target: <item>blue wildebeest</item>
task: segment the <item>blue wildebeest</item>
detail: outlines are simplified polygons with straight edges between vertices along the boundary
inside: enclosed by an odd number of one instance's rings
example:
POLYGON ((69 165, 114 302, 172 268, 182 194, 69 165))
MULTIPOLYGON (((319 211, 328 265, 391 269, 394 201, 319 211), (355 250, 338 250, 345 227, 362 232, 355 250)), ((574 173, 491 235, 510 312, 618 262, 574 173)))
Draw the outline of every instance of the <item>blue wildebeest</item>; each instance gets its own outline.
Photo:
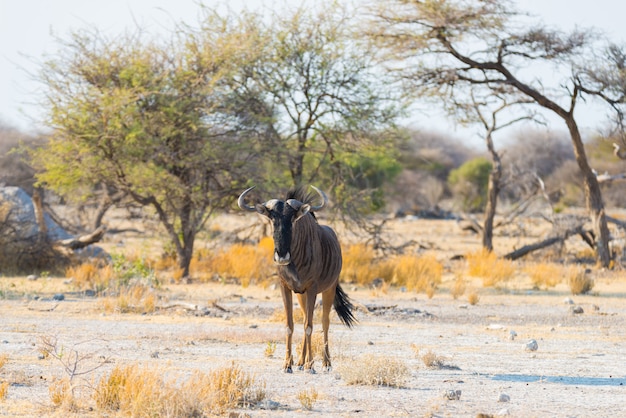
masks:
POLYGON ((330 227, 319 225, 314 213, 327 205, 327 197, 323 192, 311 185, 323 202, 318 206, 314 206, 312 202, 315 196, 308 195, 300 188, 289 191, 286 200, 272 199, 266 202, 249 205, 245 202, 246 196, 254 187, 247 189, 239 196, 238 204, 241 209, 256 212, 268 218, 273 226, 274 254, 273 259, 277 267, 286 316, 286 356, 283 370, 291 374, 293 362, 292 349, 292 337, 294 328, 292 292, 296 292, 304 317, 304 336, 301 353, 297 367, 314 373, 311 339, 313 327, 313 315, 317 294, 322 292, 322 322, 324 343, 323 366, 325 370, 330 370, 331 366, 328 342, 329 316, 332 305, 345 326, 351 327, 356 322, 352 312, 353 305, 340 286, 338 281, 342 266, 342 258, 340 245, 335 233, 330 227))

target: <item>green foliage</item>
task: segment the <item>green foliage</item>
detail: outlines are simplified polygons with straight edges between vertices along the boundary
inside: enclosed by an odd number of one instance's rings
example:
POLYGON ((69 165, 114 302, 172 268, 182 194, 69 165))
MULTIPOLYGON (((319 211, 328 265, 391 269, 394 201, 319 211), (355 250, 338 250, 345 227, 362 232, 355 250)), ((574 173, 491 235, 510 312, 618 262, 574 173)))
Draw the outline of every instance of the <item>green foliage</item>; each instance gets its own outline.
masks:
POLYGON ((129 259, 120 254, 112 254, 112 262, 113 270, 120 286, 124 286, 129 285, 131 281, 135 280, 145 284, 155 284, 156 277, 154 268, 147 264, 144 258, 129 259))
POLYGON ((368 204, 362 209, 367 212, 375 212, 383 208, 385 203, 382 188, 384 184, 392 181, 402 170, 402 166, 398 162, 396 156, 396 152, 389 148, 373 146, 371 147, 365 147, 355 152, 346 152, 339 156, 339 162, 346 167, 345 181, 346 185, 358 191, 367 191, 365 198, 368 204))
POLYGON ((492 163, 487 159, 483 157, 477 157, 466 162, 456 169, 451 171, 449 176, 448 181, 452 189, 459 198, 463 209, 469 211, 479 211, 483 209, 486 203, 488 182, 489 177, 492 167, 492 163))

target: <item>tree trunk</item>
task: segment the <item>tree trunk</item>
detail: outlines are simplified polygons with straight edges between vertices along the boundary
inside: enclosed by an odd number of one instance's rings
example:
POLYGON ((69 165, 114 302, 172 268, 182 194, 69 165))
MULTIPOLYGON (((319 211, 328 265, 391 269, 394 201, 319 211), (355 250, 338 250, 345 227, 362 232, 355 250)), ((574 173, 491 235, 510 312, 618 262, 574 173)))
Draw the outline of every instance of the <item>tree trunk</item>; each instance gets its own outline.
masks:
POLYGON ((500 189, 500 185, 502 174, 502 166, 500 157, 495 150, 490 131, 486 137, 487 146, 492 158, 492 169, 489 176, 487 193, 488 195, 485 211, 483 230, 482 241, 483 248, 489 251, 493 251, 493 228, 497 205, 497 201, 500 189))
POLYGON ((38 226, 38 241, 41 243, 46 242, 48 233, 44 215, 43 202, 43 189, 40 187, 34 187, 32 199, 34 211, 35 218, 38 226))
POLYGON ((588 163, 584 147, 578 127, 572 114, 566 120, 572 141, 576 160, 583 176, 583 184, 586 200, 586 206, 592 223, 592 227, 596 237, 596 256, 602 267, 609 267, 611 259, 609 247, 609 233, 603 200, 599 183, 595 174, 588 163))

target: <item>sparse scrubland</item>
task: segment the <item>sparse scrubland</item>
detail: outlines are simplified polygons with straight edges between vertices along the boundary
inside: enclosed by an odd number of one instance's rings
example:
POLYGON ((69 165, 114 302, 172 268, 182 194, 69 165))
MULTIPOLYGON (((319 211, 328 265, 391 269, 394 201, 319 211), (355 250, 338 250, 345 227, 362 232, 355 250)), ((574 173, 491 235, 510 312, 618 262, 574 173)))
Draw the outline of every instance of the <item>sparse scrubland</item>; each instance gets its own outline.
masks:
MULTIPOLYGON (((133 236, 114 237, 102 244, 112 255, 111 263, 86 263, 68 268, 63 277, 6 277, 2 279, 0 312, 5 319, 0 329, 0 416, 218 416, 305 416, 309 414, 387 416, 466 416, 508 414, 515 416, 570 416, 586 411, 604 416, 618 410, 624 377, 620 364, 623 357, 625 280, 619 267, 611 271, 575 261, 582 248, 573 238, 560 255, 549 252, 521 261, 510 261, 481 250, 478 241, 451 221, 396 220, 389 226, 406 232, 399 239, 419 239, 420 249, 407 248, 402 255, 384 255, 348 236, 344 241, 343 286, 355 304, 358 324, 352 331, 342 326, 335 316, 331 317, 330 347, 334 370, 321 372, 323 346, 319 308, 316 312, 313 344, 318 374, 281 372, 284 350, 284 314, 271 263, 271 239, 199 248, 191 264, 192 281, 180 277, 175 261, 146 246, 135 245, 133 236), (446 243, 426 248, 432 234, 446 235, 446 243), (536 352, 525 351, 524 344, 532 338, 539 343, 536 352)), ((501 251, 523 243, 523 238, 500 237, 501 251)), ((232 223, 255 222, 239 217, 224 217, 221 228, 229 232, 232 223)), ((295 354, 301 351, 302 328, 295 326, 295 354)), ((303 314, 296 308, 295 321, 300 325, 303 314)))

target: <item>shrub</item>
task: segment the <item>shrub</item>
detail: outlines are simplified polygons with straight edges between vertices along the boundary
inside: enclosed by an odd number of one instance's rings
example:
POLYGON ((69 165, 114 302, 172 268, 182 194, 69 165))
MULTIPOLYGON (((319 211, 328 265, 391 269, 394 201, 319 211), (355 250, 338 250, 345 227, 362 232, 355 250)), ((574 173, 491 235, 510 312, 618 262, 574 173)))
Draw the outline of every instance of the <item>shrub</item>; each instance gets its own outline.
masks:
POLYGON ((456 169, 451 171, 448 178, 448 181, 455 195, 461 204, 463 210, 470 211, 479 211, 483 209, 486 203, 487 195, 487 188, 489 176, 492 169, 492 163, 487 159, 483 157, 477 157, 466 162, 456 169))

